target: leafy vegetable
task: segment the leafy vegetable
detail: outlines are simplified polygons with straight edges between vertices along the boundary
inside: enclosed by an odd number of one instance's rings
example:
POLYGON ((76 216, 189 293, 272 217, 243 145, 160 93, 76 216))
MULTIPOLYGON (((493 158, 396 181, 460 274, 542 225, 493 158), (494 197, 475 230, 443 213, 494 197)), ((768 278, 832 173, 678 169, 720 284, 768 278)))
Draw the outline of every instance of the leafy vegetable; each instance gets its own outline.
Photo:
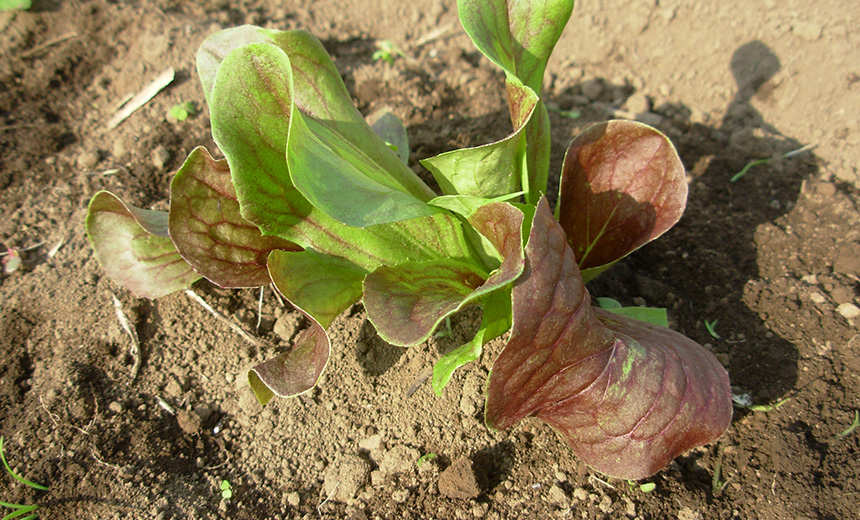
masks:
POLYGON ((537 208, 527 246, 525 271, 513 287, 513 326, 510 339, 496 361, 489 378, 485 416, 488 427, 504 429, 531 415, 550 423, 567 441, 575 453, 593 468, 616 478, 638 479, 650 476, 685 450, 715 440, 727 427, 733 415, 727 373, 714 357, 701 346, 673 331, 592 307, 563 230, 553 218, 544 199, 537 208))
POLYGON ((197 54, 197 68, 210 111, 213 137, 224 159, 216 160, 203 147, 193 150, 172 181, 169 213, 134 208, 108 192, 99 192, 90 203, 86 230, 107 275, 139 296, 153 298, 184 288, 202 277, 222 287, 252 287, 271 283, 309 322, 289 346, 249 370, 249 383, 261 403, 312 390, 329 362, 332 345, 326 330, 338 315, 360 300, 383 340, 408 347, 425 341, 458 310, 478 305, 484 314, 473 339, 443 355, 433 370, 432 390, 440 395, 457 369, 479 358, 488 341, 512 332, 494 365, 487 385, 486 423, 500 430, 532 415, 552 425, 584 461, 605 474, 637 479, 654 473, 682 451, 718 438, 732 417, 727 373, 707 350, 668 328, 665 309, 623 308, 612 299, 599 299, 595 308, 583 283, 670 228, 683 214, 687 192, 684 169, 671 142, 655 128, 625 120, 595 124, 571 142, 562 169, 556 221, 546 200, 550 142, 549 119, 540 93, 546 64, 573 8, 573 1, 519 2, 458 0, 461 22, 479 50, 504 70, 512 130, 506 138, 482 146, 450 151, 422 161, 443 192, 436 195, 409 166, 407 130, 390 110, 361 117, 335 66, 318 39, 303 31, 280 31, 244 26, 217 32, 205 41, 197 54))

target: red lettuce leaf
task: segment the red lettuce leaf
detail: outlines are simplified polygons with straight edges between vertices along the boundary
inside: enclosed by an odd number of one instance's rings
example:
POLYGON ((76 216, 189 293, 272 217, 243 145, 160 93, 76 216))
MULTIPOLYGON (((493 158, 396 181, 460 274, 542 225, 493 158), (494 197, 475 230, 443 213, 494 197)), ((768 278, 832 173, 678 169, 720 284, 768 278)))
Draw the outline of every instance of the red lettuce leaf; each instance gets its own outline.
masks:
POLYGON ((195 270, 222 288, 254 287, 268 284, 270 280, 267 268, 267 258, 270 251, 277 249, 296 251, 301 247, 275 236, 263 236, 258 227, 242 217, 226 160, 215 161, 203 147, 193 150, 172 181, 169 220, 169 232, 178 251, 195 270))
MULTIPOLYGON (((687 190, 684 168, 673 145, 666 136, 650 126, 635 122, 618 120, 592 125, 573 140, 566 154, 562 172, 558 208, 558 219, 567 236, 580 268, 586 270, 611 264, 664 233, 680 219, 686 204, 687 190)), ((590 278, 589 273, 583 273, 586 280, 590 278)))
POLYGON ((323 327, 307 313, 298 308, 301 313, 309 319, 310 326, 298 335, 289 350, 252 368, 248 374, 249 384, 259 402, 264 405, 276 395, 280 397, 295 397, 313 388, 324 370, 330 356, 330 341, 323 327))
POLYGON ((129 290, 138 298, 157 298, 188 287, 201 277, 177 251, 168 234, 168 212, 141 209, 127 204, 110 192, 100 190, 90 201, 86 223, 86 230, 99 262, 109 277, 129 290))
POLYGON ((367 272, 345 259, 318 253, 312 250, 293 252, 275 250, 270 253, 268 263, 272 281, 277 289, 310 323, 310 327, 301 332, 287 351, 252 368, 248 375, 250 385, 261 404, 266 404, 273 396, 286 397, 296 396, 313 388, 327 365, 330 355, 331 343, 325 330, 338 314, 357 301, 361 295, 361 282, 367 272))
POLYGON ((712 354, 677 332, 593 308, 563 230, 554 219, 544 198, 537 208, 527 246, 525 270, 513 287, 513 325, 510 340, 496 361, 489 379, 485 415, 488 426, 502 430, 529 416, 536 416, 554 427, 572 447, 573 452, 596 470, 616 478, 639 479, 652 475, 682 452, 717 439, 730 423, 732 411, 728 374, 712 354))

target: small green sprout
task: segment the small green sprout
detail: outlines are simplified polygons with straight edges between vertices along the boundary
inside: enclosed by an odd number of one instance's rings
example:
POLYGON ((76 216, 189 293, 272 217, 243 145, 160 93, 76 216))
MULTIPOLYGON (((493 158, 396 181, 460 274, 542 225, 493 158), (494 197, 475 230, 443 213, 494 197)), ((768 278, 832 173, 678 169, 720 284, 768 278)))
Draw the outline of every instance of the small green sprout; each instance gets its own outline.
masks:
POLYGON ((423 464, 432 460, 436 458, 437 454, 431 452, 424 455, 419 458, 416 463, 417 467, 420 469, 423 464))
POLYGON ((220 486, 221 495, 224 500, 228 500, 232 498, 233 494, 232 487, 229 481, 225 479, 221 481, 220 486))
POLYGON ((716 326, 718 322, 718 319, 711 320, 713 321, 704 320, 704 324, 708 332, 713 338, 717 339, 721 339, 720 335, 716 331, 716 326))
MULTIPOLYGON (((743 169, 730 178, 730 182, 734 183, 747 174, 753 167, 769 163, 773 158, 762 159, 754 160, 745 165, 743 169)), ((794 157, 812 149, 817 145, 810 144, 798 149, 785 153, 780 157, 785 159, 794 157)))
POLYGON ((377 61, 382 60, 392 65, 396 56, 404 56, 404 52, 390 40, 381 40, 376 43, 378 51, 377 49, 372 56, 372 60, 377 61))
POLYGON ((753 405, 746 407, 752 411, 763 412, 769 412, 777 409, 787 402, 791 398, 785 398, 775 403, 768 405, 753 405))
POLYGON ((835 440, 841 439, 849 435, 857 429, 860 425, 860 411, 855 410, 854 419, 847 429, 839 433, 835 438, 835 440))
POLYGON ((728 483, 728 481, 721 481, 721 458, 718 458, 715 464, 714 470, 714 474, 712 478, 712 491, 714 495, 721 493, 725 487, 728 483))
POLYGON ((192 102, 185 102, 173 106, 169 109, 169 116, 179 121, 184 121, 189 117, 195 115, 197 112, 196 108, 192 102))
POLYGON ((741 391, 735 392, 733 388, 732 395, 732 401, 736 407, 746 409, 757 412, 770 412, 779 408, 791 399, 789 397, 785 398, 775 403, 767 405, 757 405, 753 404, 752 397, 747 393, 739 392, 741 391))
POLYGON ((445 324, 445 329, 439 331, 434 334, 434 337, 440 339, 450 337, 453 335, 453 331, 450 319, 450 317, 446 317, 444 322, 445 324))
POLYGON ((0 0, 0 11, 15 10, 27 10, 31 8, 32 4, 32 0, 0 0))
POLYGON ((648 482, 638 483, 636 481, 628 480, 628 485, 631 487, 635 487, 638 485, 640 491, 644 493, 648 493, 653 492, 656 488, 656 483, 652 482, 648 482))
MULTIPOLYGON (((13 509, 13 512, 3 517, 2 520, 9 520, 26 515, 20 520, 32 520, 38 517, 40 513, 26 514, 37 510, 40 506, 35 504, 29 505, 16 504, 0 501, 0 506, 13 509)), ((21 483, 37 490, 47 491, 48 487, 36 483, 26 479, 17 474, 9 465, 6 459, 3 446, 4 438, 0 435, 0 458, 8 474, 21 483)))
POLYGON ((547 106, 547 111, 555 113, 567 118, 575 120, 579 119, 581 116, 581 112, 574 110, 565 110, 551 106, 547 106))

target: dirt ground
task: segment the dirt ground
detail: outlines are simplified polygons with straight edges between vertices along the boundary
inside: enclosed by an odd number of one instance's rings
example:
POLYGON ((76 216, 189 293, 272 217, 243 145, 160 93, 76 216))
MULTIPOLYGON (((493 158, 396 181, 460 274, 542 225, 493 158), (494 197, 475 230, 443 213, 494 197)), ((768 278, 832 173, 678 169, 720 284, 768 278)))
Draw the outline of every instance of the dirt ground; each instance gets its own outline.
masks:
POLYGON ((653 0, 580 1, 547 71, 544 96, 553 110, 553 170, 558 171, 568 140, 592 121, 629 116, 656 125, 674 140, 689 171, 690 195, 686 214, 675 228, 590 284, 591 294, 668 308, 673 327, 712 349, 728 369, 734 386, 758 405, 784 403, 767 411, 736 409, 732 426, 717 443, 685 454, 651 479, 654 491, 599 476, 580 463, 551 429, 531 419, 508 431, 492 433, 481 424, 484 379, 503 342, 493 342, 481 360, 458 372, 440 399, 435 397, 426 378, 439 355, 466 341, 478 317, 473 310, 454 320, 454 335, 406 351, 380 341, 357 304, 332 325, 334 355, 320 386, 308 395, 259 407, 244 380, 245 369, 287 342, 305 324, 266 289, 257 330, 258 290, 226 291, 200 281, 192 289, 210 305, 266 343, 254 347, 182 292, 155 301, 137 300, 104 276, 83 233, 87 202, 95 191, 107 188, 140 207, 166 209, 169 179, 191 149, 201 143, 216 153, 193 60, 200 41, 220 28, 249 23, 282 29, 307 28, 325 43, 363 114, 388 105, 407 123, 413 161, 457 147, 482 144, 509 133, 502 74, 475 50, 457 22, 454 0, 298 0, 292 1, 36 0, 30 12, 0 13, 0 244, 25 249, 22 268, 0 278, 0 427, 11 467, 50 489, 38 492, 0 476, 0 501, 42 504, 42 518, 65 519, 322 519, 619 518, 860 519, 860 429, 849 432, 860 405, 860 116, 860 3, 850 0, 762 2, 653 0), (171 66, 177 71, 174 83, 112 131, 105 126, 118 105, 171 66), (116 295, 142 340, 136 378, 130 340, 119 324, 111 295, 116 295), (392 40, 406 54, 391 64, 371 58, 379 40, 392 40), (167 117, 171 105, 192 101, 202 112, 182 122, 167 117), (751 160, 771 157, 734 184, 728 180, 751 160), (807 145, 814 150, 788 159, 781 155, 807 145), (234 496, 224 501, 219 485, 228 480, 234 496), (713 337, 704 321, 717 320, 713 337))

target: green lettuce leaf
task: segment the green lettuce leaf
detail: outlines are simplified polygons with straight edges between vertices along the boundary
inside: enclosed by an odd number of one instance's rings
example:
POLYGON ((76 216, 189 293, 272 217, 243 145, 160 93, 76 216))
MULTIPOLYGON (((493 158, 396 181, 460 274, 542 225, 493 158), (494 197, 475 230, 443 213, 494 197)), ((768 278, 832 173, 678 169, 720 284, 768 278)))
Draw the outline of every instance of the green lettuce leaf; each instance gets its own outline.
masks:
POLYGON ((442 320, 466 305, 508 285, 519 276, 523 268, 522 229, 523 213, 508 203, 491 203, 479 207, 468 219, 473 228, 486 237, 504 260, 499 268, 488 276, 477 264, 444 259, 421 262, 413 262, 381 267, 368 274, 364 282, 364 305, 369 318, 383 340, 393 344, 406 346, 418 344, 426 340, 442 320))

